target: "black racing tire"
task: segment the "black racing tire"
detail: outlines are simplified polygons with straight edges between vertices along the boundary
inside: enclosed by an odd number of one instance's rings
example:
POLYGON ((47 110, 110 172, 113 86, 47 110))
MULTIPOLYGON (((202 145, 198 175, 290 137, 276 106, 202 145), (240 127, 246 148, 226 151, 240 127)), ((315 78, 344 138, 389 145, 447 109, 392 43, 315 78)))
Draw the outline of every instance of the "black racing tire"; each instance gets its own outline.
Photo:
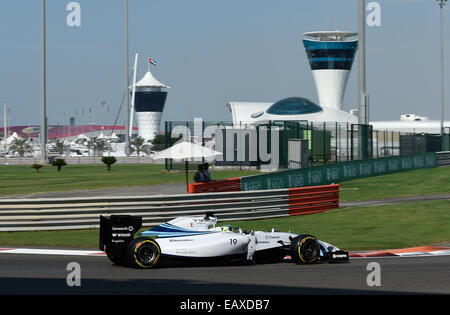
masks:
POLYGON ((320 246, 318 240, 314 236, 305 234, 306 235, 300 235, 294 238, 291 242, 291 246, 290 251, 292 260, 297 264, 311 264, 315 262, 319 259, 320 253, 320 246))
POLYGON ((135 239, 128 245, 128 249, 127 251, 129 264, 133 267, 137 268, 146 269, 152 268, 156 266, 161 256, 161 250, 159 245, 154 239, 141 237, 135 239))

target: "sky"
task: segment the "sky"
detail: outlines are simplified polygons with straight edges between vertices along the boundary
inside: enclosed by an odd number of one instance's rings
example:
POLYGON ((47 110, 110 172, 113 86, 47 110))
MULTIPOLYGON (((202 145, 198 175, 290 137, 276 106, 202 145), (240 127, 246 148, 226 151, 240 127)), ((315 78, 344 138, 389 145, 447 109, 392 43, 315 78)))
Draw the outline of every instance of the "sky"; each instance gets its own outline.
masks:
MULTIPOLYGON (((183 121, 196 117, 209 121, 231 121, 232 117, 225 104, 230 101, 249 101, 272 102, 291 96, 302 96, 318 102, 314 81, 302 42, 302 34, 309 31, 328 30, 358 31, 358 0, 129 0, 129 62, 131 71, 135 53, 139 52, 138 80, 146 73, 148 56, 157 61, 158 67, 152 66, 151 71, 157 79, 171 87, 162 121, 183 121)), ((119 113, 125 89, 125 25, 123 0, 78 0, 81 10, 81 27, 67 26, 67 5, 74 0, 47 0, 47 112, 49 124, 68 124, 70 116, 76 117, 77 123, 113 124, 118 115, 118 125, 124 123, 124 109, 119 113)), ((440 76, 439 7, 435 0, 365 0, 379 3, 381 8, 381 26, 366 28, 367 54, 367 89, 370 99, 369 121, 398 120, 401 114, 412 113, 440 120, 440 76)), ((0 5, 0 104, 6 104, 9 109, 8 125, 39 125, 41 101, 41 0, 1 0, 0 5)), ((348 111, 357 107, 357 79, 358 63, 356 58, 346 89, 344 110, 348 111)), ((448 6, 444 11, 445 27, 444 35, 446 91, 450 83, 450 14, 448 6)), ((446 98, 446 119, 450 118, 450 92, 446 98)))

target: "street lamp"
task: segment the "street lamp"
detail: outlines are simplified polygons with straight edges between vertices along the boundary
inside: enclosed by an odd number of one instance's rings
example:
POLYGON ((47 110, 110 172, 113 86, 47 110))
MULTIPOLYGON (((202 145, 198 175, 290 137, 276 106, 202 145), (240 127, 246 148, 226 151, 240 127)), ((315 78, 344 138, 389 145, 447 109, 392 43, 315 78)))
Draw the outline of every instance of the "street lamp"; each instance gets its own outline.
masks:
POLYGON ((365 23, 366 23, 365 16, 365 0, 359 0, 358 13, 358 51, 359 61, 358 84, 359 85, 358 102, 359 107, 358 109, 359 115, 358 124, 368 125, 368 106, 367 102, 366 79, 366 54, 365 23))
POLYGON ((368 100, 366 88, 366 43, 365 26, 366 22, 365 15, 365 0, 359 0, 358 11, 358 54, 359 58, 358 85, 358 140, 359 159, 365 159, 369 158, 369 123, 368 100))
POLYGON ((46 5, 45 0, 41 0, 41 20, 42 18, 41 27, 41 59, 42 57, 41 64, 41 112, 40 135, 41 155, 41 159, 43 162, 47 160, 47 152, 46 148, 47 144, 47 126, 46 103, 46 5))
POLYGON ((441 112, 440 131, 441 137, 443 137, 444 129, 444 58, 443 37, 443 9, 446 4, 447 0, 437 0, 438 3, 440 7, 440 51, 441 73, 441 112))
POLYGON ((126 69, 125 74, 126 77, 125 82, 125 96, 126 104, 125 127, 125 152, 126 156, 130 156, 130 136, 128 131, 130 128, 130 113, 129 94, 128 96, 129 90, 129 78, 128 74, 129 70, 129 42, 128 38, 129 34, 128 27, 128 0, 125 0, 125 60, 125 65, 126 69))

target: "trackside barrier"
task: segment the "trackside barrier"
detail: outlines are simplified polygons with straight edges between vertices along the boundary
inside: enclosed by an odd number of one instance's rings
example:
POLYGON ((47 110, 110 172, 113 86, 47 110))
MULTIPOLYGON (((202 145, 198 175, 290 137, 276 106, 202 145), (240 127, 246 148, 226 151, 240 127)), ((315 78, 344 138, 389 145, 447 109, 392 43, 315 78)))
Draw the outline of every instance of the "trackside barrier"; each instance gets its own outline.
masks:
POLYGON ((143 226, 154 226, 168 221, 179 216, 194 215, 202 215, 208 212, 213 212, 219 221, 245 220, 282 217, 293 215, 311 213, 336 208, 338 203, 333 202, 330 190, 317 188, 317 190, 283 189, 268 191, 227 192, 141 197, 78 198, 24 199, 6 199, 0 200, 0 232, 9 231, 64 230, 99 228, 99 215, 105 216, 123 214, 141 216, 143 220, 143 226))
POLYGON ((340 185, 337 184, 333 185, 319 186, 313 187, 293 188, 289 189, 289 207, 290 205, 289 215, 311 214, 314 213, 322 212, 339 207, 339 197, 340 185))
POLYGON ((450 151, 446 151, 442 152, 437 152, 436 155, 436 163, 438 167, 446 166, 450 166, 450 151))
POLYGON ((411 155, 387 157, 339 163, 332 163, 324 165, 301 169, 297 169, 275 172, 266 174, 242 177, 241 180, 241 187, 243 191, 252 190, 261 190, 316 186, 337 183, 344 181, 405 171, 436 167, 436 153, 424 153, 411 155))
POLYGON ((218 192, 241 191, 241 178, 229 178, 231 179, 220 180, 204 183, 199 183, 189 184, 188 189, 190 194, 195 193, 218 192))

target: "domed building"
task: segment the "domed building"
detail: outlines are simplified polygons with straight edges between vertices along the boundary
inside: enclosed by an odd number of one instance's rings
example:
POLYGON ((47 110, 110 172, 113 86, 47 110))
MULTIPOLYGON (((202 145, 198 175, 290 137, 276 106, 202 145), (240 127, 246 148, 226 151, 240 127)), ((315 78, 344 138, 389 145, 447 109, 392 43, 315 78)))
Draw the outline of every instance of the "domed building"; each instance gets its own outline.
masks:
POLYGON ((358 40, 349 40, 347 39, 358 35, 356 33, 337 31, 320 31, 303 34, 311 39, 304 39, 303 42, 315 82, 319 101, 318 105, 308 99, 300 97, 291 97, 272 103, 242 102, 230 102, 226 104, 232 114, 234 126, 253 125, 275 120, 288 121, 330 122, 349 123, 357 123, 357 116, 354 111, 346 112, 342 110, 345 90, 357 49, 358 40))
POLYGON ((274 103, 260 103, 230 102, 226 105, 232 113, 234 125, 255 125, 271 121, 299 121, 306 120, 312 122, 337 122, 356 123, 357 118, 353 113, 349 113, 335 107, 327 107, 318 105, 306 98, 300 97, 290 97, 278 101, 274 103))

